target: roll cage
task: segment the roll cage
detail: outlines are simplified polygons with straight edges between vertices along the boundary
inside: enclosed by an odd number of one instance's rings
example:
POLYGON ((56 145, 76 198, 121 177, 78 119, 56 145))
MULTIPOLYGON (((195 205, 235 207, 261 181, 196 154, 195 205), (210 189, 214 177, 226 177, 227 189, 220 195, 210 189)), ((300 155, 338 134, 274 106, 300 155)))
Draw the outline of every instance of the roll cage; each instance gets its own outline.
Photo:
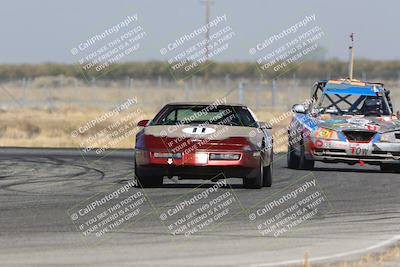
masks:
MULTIPOLYGON (((342 94, 334 94, 338 100, 334 100, 330 95, 324 93, 324 88, 328 82, 328 80, 323 80, 315 83, 313 86, 310 105, 307 108, 308 114, 316 105, 322 101, 323 97, 325 97, 329 100, 330 104, 327 108, 331 108, 332 107, 336 108, 339 112, 343 113, 343 109, 338 106, 339 103, 344 104, 348 104, 349 108, 347 112, 354 112, 361 102, 363 102, 367 96, 360 96, 356 101, 352 103, 348 101, 348 98, 352 96, 352 94, 340 95, 342 94)), ((383 83, 377 83, 365 82, 365 85, 373 85, 377 86, 382 93, 381 96, 384 102, 384 105, 387 107, 390 114, 393 114, 393 107, 392 102, 390 98, 390 90, 386 89, 383 83)))

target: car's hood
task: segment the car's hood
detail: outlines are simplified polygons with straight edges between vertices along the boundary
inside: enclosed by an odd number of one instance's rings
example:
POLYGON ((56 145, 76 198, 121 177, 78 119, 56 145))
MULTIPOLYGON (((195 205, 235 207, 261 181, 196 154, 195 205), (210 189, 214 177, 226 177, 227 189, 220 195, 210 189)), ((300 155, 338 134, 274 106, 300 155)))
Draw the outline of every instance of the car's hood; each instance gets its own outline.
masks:
POLYGON ((232 137, 247 137, 245 138, 254 137, 257 135, 258 129, 251 127, 232 126, 218 125, 207 125, 203 126, 195 125, 152 125, 144 128, 144 133, 147 135, 152 135, 156 137, 183 138, 195 138, 200 139, 202 138, 216 140, 221 140, 226 139, 232 137))
POLYGON ((340 116, 325 114, 323 114, 317 117, 317 122, 319 127, 327 128, 338 131, 349 130, 366 130, 380 132, 386 132, 396 130, 400 130, 400 120, 394 117, 388 116, 381 117, 349 116, 340 116))
MULTIPOLYGON (((251 150, 258 150, 262 144, 263 134, 259 129, 250 127, 212 125, 202 126, 198 125, 159 125, 155 126, 146 126, 143 130, 144 137, 142 146, 148 149, 171 149, 176 152, 187 151, 193 147, 197 149, 212 149, 235 150, 240 150, 245 148, 251 150)), ((137 141, 137 148, 141 145, 139 140, 139 145, 137 141)))

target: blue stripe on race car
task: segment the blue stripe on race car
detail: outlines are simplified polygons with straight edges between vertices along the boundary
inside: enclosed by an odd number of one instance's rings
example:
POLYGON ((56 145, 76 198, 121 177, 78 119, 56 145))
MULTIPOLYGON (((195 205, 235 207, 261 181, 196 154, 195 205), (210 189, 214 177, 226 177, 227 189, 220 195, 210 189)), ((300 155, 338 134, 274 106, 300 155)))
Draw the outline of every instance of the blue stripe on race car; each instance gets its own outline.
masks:
POLYGON ((346 142, 347 140, 345 136, 342 132, 338 132, 338 136, 340 140, 341 141, 342 141, 346 142))
POLYGON ((359 86, 344 84, 329 84, 328 82, 324 88, 324 93, 327 94, 340 94, 353 95, 372 96, 376 96, 376 93, 379 92, 379 88, 374 87, 370 86, 359 86))
POLYGON ((312 131, 317 129, 317 125, 314 120, 307 115, 305 114, 296 114, 295 117, 301 124, 309 130, 312 131))
POLYGON ((372 142, 372 144, 374 144, 380 140, 380 135, 378 132, 373 139, 372 142))

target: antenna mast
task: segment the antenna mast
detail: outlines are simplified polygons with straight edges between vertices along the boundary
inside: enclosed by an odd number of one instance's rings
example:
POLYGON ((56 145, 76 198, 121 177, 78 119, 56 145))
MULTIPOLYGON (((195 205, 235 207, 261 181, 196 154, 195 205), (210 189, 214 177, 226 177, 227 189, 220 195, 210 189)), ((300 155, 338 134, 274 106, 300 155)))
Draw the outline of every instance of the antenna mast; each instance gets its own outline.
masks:
POLYGON ((349 79, 352 80, 353 78, 353 73, 354 55, 354 34, 353 32, 350 34, 351 44, 349 47, 349 79))

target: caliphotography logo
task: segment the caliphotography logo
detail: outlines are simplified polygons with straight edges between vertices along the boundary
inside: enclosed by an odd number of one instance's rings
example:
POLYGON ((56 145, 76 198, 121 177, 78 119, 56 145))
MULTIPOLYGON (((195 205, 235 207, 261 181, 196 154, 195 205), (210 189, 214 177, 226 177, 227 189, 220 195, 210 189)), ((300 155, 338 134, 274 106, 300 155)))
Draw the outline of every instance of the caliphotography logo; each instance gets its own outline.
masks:
POLYGON ((24 267, 29 266, 208 266, 256 267, 269 266, 392 267, 400 265, 399 207, 400 203, 400 62, 398 26, 399 1, 300 1, 157 0, 107 1, 103 0, 37 1, 3 0, 0 12, 2 51, 0 64, 0 266, 24 267))

